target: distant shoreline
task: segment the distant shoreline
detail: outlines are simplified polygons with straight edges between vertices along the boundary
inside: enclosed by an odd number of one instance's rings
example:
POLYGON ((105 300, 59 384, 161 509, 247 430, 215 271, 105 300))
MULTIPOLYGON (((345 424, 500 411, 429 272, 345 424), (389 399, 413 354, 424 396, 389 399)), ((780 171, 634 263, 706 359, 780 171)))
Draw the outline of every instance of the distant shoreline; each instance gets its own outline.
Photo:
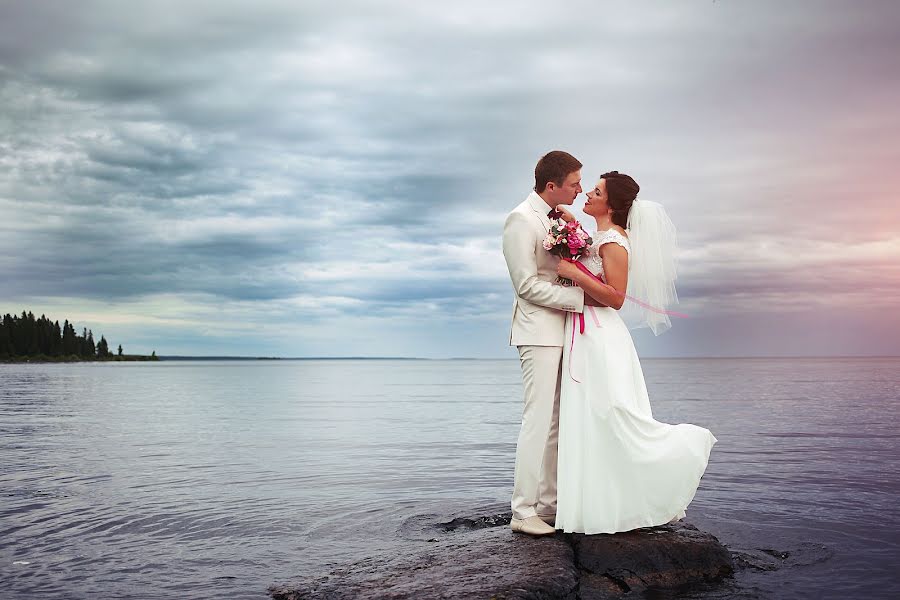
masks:
POLYGON ((49 357, 44 355, 7 357, 0 359, 0 363, 18 364, 19 363, 65 363, 88 362, 156 362, 161 358, 153 355, 126 355, 122 354, 101 358, 90 358, 74 355, 49 357))
MULTIPOLYGON (((200 356, 160 355, 159 360, 272 360, 295 361, 348 360, 395 361, 519 361, 519 357, 457 357, 439 358, 417 357, 380 357, 362 356, 336 357, 332 356, 288 357, 217 356, 200 356)), ((758 360, 791 359, 892 359, 900 358, 900 355, 838 355, 804 356, 795 356, 657 356, 641 357, 641 360, 758 360)))
MULTIPOLYGON (((124 355, 105 358, 86 359, 82 357, 21 357, 0 359, 0 364, 43 363, 71 363, 136 362, 181 361, 185 362, 196 361, 260 361, 264 360, 281 361, 455 361, 519 361, 517 357, 501 358, 456 357, 446 358, 403 357, 370 357, 362 356, 340 357, 297 357, 207 356, 161 355, 154 356, 138 355, 124 355)), ((873 355, 871 356, 709 356, 641 357, 641 360, 781 360, 830 360, 841 359, 848 360, 898 359, 900 356, 886 355, 873 355)))
MULTIPOLYGON (((164 355, 157 357, 161 360, 177 361, 205 360, 242 360, 246 361, 261 360, 299 361, 348 360, 388 361, 519 361, 519 357, 457 357, 439 358, 417 357, 396 357, 350 356, 346 357, 334 356, 288 357, 216 356, 199 356, 164 355)), ((641 360, 758 360, 793 359, 895 359, 900 357, 896 355, 882 355, 860 356, 855 356, 675 356, 669 357, 659 356, 641 357, 641 360)))
MULTIPOLYGON (((297 361, 328 360, 390 360, 394 361, 399 360, 411 361, 434 360, 456 360, 454 359, 435 359, 411 357, 365 357, 361 356, 349 357, 255 357, 233 356, 196 356, 164 355, 159 357, 160 360, 178 360, 182 361, 199 360, 274 360, 297 361)), ((484 359, 462 359, 465 360, 486 360, 484 359)))

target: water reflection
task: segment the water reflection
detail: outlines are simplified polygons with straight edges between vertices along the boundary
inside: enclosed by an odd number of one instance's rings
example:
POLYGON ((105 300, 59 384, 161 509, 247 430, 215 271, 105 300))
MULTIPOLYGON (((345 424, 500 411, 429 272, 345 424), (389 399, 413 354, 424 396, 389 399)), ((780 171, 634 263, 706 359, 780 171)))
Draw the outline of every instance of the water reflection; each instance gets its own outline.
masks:
MULTIPOLYGON (((247 361, 0 366, 0 593, 16 596, 265 597, 266 586, 377 552, 389 552, 404 542, 398 535, 399 524, 415 513, 459 510, 468 505, 508 501, 521 408, 519 361, 247 361)), ((687 520, 716 534, 731 547, 750 553, 776 545, 813 556, 803 569, 741 575, 751 597, 777 597, 787 586, 826 597, 900 593, 894 578, 900 526, 893 509, 898 491, 899 361, 895 359, 721 360, 645 360, 643 364, 657 420, 695 423, 711 429, 719 439, 687 520), (801 540, 815 545, 826 556, 800 546, 801 540)))

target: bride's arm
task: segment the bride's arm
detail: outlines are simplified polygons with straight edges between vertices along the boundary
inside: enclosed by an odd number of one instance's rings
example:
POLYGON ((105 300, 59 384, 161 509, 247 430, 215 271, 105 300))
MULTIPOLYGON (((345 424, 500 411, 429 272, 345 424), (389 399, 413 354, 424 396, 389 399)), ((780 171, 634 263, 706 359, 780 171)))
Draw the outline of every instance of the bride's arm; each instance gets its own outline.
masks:
POLYGON ((599 301, 593 297, 585 291, 584 300, 584 304, 587 305, 599 307, 607 307, 607 305, 599 301))
POLYGON ((595 277, 584 272, 569 261, 561 260, 558 269, 559 275, 573 280, 584 290, 586 294, 612 308, 620 309, 624 303, 627 286, 628 260, 628 252, 616 242, 600 245, 600 252, 606 278, 609 283, 605 284, 595 277))

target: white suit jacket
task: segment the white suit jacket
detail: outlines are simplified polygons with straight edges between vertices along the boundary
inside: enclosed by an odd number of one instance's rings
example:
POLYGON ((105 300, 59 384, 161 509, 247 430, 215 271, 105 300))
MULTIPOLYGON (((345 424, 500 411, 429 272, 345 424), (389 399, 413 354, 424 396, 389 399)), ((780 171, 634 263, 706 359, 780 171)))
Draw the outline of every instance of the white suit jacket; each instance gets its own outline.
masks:
POLYGON ((542 244, 552 222, 547 215, 551 208, 536 192, 532 192, 525 200, 509 213, 504 226, 502 246, 504 255, 515 294, 509 345, 564 346, 565 311, 582 312, 584 305, 584 291, 577 287, 566 287, 556 284, 559 258, 543 248, 542 244))

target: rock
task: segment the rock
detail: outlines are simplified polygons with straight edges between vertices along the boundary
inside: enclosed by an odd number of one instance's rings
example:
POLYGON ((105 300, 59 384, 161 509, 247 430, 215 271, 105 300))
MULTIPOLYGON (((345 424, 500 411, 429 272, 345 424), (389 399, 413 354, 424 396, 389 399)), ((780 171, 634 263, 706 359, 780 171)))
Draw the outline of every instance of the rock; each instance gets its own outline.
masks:
POLYGON ((349 598, 461 598, 534 599, 617 598, 638 590, 680 587, 694 583, 713 582, 733 573, 730 553, 715 537, 681 521, 674 524, 610 535, 556 534, 551 536, 537 537, 514 533, 508 527, 510 514, 494 511, 486 516, 459 515, 442 522, 433 515, 421 515, 407 519, 400 527, 400 534, 407 542, 408 550, 395 556, 367 558, 331 572, 328 576, 311 581, 271 586, 268 591, 275 600, 335 600, 349 598))
MULTIPOLYGON (((716 581, 733 573, 731 553, 712 535, 682 521, 672 524, 613 534, 586 535, 582 534, 569 534, 569 540, 575 552, 576 565, 581 573, 582 588, 600 588, 608 597, 651 588, 675 588, 693 584, 716 581)), ((582 592, 581 597, 589 597, 582 592)))
POLYGON ((279 600, 359 598, 535 598, 573 598, 578 582, 572 547, 560 538, 540 539, 514 535, 508 527, 496 527, 488 529, 475 530, 443 539, 421 555, 362 560, 333 573, 327 578, 298 585, 269 587, 272 597, 279 600))
POLYGON ((802 542, 792 549, 788 550, 780 550, 769 548, 754 548, 731 552, 736 569, 741 570, 766 571, 775 571, 784 567, 808 566, 824 562, 833 558, 834 550, 824 545, 807 542, 802 542))

